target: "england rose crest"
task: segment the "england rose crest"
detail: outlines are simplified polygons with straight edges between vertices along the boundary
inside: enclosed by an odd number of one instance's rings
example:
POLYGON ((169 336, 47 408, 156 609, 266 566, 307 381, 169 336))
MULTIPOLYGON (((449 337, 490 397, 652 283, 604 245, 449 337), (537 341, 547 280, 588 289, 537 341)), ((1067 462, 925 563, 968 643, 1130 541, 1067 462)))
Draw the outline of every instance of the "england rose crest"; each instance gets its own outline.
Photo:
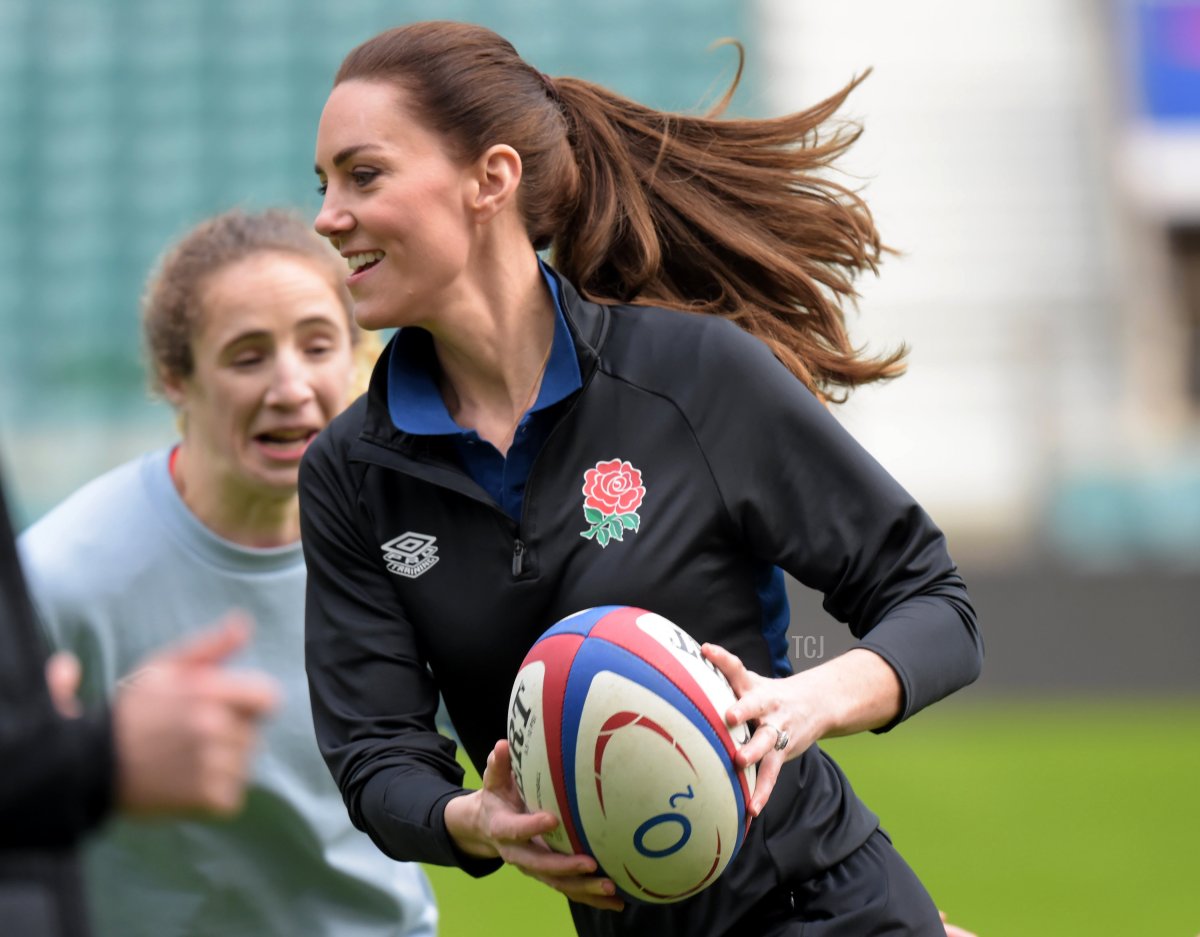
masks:
POLYGON ((618 459, 600 462, 586 471, 582 492, 585 498, 583 508, 589 528, 581 533, 582 537, 593 540, 603 548, 612 540, 622 541, 626 531, 637 532, 640 526, 639 508, 645 495, 641 472, 626 461, 618 459))

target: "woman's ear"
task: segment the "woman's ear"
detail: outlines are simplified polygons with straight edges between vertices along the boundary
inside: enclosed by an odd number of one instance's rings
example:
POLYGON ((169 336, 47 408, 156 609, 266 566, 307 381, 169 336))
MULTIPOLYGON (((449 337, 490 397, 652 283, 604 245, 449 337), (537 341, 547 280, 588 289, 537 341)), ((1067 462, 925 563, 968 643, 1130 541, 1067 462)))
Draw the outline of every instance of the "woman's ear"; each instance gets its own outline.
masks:
POLYGON ((497 144, 488 148, 475 164, 475 180, 477 185, 472 204, 478 222, 483 223, 488 221, 515 200, 522 174, 522 164, 520 156, 513 147, 503 144, 497 144))
POLYGON ((184 385, 184 379, 178 375, 159 371, 159 382, 163 395, 171 405, 175 408, 177 412, 181 412, 185 400, 184 385))

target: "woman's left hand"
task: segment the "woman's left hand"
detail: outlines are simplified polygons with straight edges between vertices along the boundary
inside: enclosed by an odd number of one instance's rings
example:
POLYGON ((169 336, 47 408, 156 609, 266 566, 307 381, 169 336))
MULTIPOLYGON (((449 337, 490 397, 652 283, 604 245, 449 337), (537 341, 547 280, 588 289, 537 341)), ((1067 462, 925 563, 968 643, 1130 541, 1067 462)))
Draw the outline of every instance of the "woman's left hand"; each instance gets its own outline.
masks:
POLYGON ((725 675, 738 699, 724 715, 730 728, 752 720, 758 724, 748 742, 737 753, 735 763, 740 768, 757 762, 757 776, 749 810, 754 817, 760 814, 768 799, 784 762, 803 752, 820 737, 820 729, 813 717, 813 707, 808 704, 800 678, 803 674, 781 679, 765 677, 747 669, 741 659, 718 645, 703 644, 703 654, 725 675))
POLYGON ((784 763, 806 751, 817 739, 837 735, 846 735, 888 724, 900 712, 902 693, 898 677, 887 662, 870 650, 857 647, 816 667, 784 678, 768 678, 747 669, 738 657, 716 644, 703 644, 703 654, 725 675, 738 699, 724 715, 730 727, 753 721, 757 726, 734 760, 738 767, 758 763, 757 776, 749 810, 756 817, 765 807, 784 763))

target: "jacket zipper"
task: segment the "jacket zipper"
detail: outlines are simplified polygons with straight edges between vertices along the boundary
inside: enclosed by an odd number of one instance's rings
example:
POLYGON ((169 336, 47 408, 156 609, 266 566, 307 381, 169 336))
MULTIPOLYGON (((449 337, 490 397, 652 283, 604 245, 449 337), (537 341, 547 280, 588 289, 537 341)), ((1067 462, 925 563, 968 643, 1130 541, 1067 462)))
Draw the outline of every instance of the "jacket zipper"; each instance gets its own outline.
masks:
MULTIPOLYGON (((519 535, 524 526, 524 508, 521 519, 517 523, 517 535, 514 539, 512 561, 512 575, 514 579, 519 578, 524 572, 527 549, 526 545, 519 535)), ((578 406, 581 399, 593 379, 597 369, 593 369, 584 381, 576 398, 552 429, 550 433, 543 442, 543 448, 550 443, 551 439, 560 431, 563 424, 578 406)), ((540 457, 540 452, 531 465, 528 478, 532 479, 540 457)), ((526 487, 524 504, 528 504, 531 486, 526 487)))

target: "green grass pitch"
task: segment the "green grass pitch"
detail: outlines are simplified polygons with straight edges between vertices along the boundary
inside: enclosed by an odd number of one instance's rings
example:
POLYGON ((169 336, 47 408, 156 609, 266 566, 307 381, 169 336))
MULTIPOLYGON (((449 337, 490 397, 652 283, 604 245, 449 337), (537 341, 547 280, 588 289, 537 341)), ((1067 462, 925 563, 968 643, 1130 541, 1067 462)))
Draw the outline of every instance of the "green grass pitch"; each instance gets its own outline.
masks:
MULTIPOLYGON (((1200 698, 1177 701, 1032 701, 1020 703, 953 699, 918 716, 886 736, 864 735, 822 743, 845 769, 860 796, 880 815, 889 833, 951 919, 986 937, 1194 937, 1200 933, 1200 698)), ((454 869, 430 868, 442 911, 441 937, 573 934, 564 899, 510 868, 478 881, 454 869)))

